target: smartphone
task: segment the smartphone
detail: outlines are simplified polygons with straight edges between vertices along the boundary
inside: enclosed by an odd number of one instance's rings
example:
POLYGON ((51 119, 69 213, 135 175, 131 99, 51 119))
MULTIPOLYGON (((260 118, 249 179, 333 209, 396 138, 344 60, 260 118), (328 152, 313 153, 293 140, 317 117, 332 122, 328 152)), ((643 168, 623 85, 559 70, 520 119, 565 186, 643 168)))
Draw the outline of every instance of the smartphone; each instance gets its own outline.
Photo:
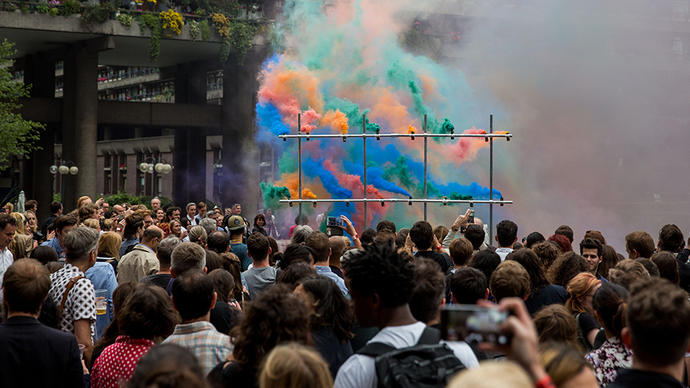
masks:
POLYGON ((328 217, 327 218, 327 227, 332 228, 336 227, 339 228, 344 228, 344 224, 343 220, 339 217, 336 217, 330 216, 328 217))
POLYGON ((443 307, 441 314, 441 334, 443 339, 450 341, 464 341, 470 344, 476 344, 486 342, 502 345, 508 345, 510 342, 510 336, 500 330, 501 325, 505 322, 508 317, 508 312, 500 311, 498 309, 483 307, 475 305, 448 305, 443 307))
POLYGON ((474 210, 470 210, 470 214, 468 220, 468 224, 473 224, 474 222, 475 211, 474 210))

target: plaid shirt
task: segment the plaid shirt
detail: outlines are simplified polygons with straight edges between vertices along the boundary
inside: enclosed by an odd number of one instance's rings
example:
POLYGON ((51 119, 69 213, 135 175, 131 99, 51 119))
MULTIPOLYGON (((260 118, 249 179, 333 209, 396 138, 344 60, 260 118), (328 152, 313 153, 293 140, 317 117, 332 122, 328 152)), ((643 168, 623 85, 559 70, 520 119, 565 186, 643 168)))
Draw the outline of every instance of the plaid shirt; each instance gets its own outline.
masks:
POLYGON ((198 358, 206 376, 217 364, 227 359, 233 349, 229 336, 219 333, 212 324, 206 321, 200 321, 186 324, 178 324, 175 329, 172 335, 167 338, 164 342, 178 345, 187 348, 198 358))

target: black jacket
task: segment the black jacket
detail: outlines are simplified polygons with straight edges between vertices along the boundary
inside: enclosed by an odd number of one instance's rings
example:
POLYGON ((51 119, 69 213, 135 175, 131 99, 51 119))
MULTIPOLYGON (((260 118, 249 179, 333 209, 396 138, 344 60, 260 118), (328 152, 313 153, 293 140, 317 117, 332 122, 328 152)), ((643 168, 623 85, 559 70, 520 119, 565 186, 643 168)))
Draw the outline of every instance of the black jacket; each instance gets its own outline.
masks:
POLYGON ((47 327, 33 317, 10 317, 0 328, 0 364, 2 368, 0 375, 0 387, 83 387, 83 371, 78 347, 74 335, 47 327))

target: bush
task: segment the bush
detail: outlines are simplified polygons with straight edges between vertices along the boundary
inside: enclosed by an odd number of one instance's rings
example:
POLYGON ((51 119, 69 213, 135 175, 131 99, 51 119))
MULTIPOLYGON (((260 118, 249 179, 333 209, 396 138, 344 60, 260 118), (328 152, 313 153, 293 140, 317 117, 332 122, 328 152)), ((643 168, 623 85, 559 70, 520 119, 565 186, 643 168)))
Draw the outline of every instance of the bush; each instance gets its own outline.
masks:
POLYGON ((106 2, 104 3, 85 7, 82 13, 82 19, 85 23, 90 24, 94 23, 101 24, 109 20, 110 14, 112 10, 112 6, 110 2, 106 2))
POLYGON ((46 4, 41 3, 36 6, 36 11, 39 13, 44 14, 49 13, 51 8, 46 4))
POLYGON ((122 13, 118 15, 114 18, 124 26, 129 27, 131 26, 133 21, 133 17, 131 15, 122 13))
MULTIPOLYGON (((118 193, 116 194, 108 195, 104 197, 105 202, 109 203, 111 207, 115 204, 129 203, 131 205, 143 204, 150 207, 150 202, 153 197, 151 196, 138 196, 132 195, 125 193, 118 193)), ((165 208, 166 207, 172 204, 172 200, 165 197, 160 196, 158 197, 161 201, 161 207, 165 208)))
POLYGON ((208 20, 202 20, 199 24, 201 35, 202 40, 207 41, 210 37, 210 26, 208 22, 208 20))
POLYGON ((81 8, 80 2, 75 0, 65 0, 62 5, 60 12, 60 15, 64 16, 68 16, 73 14, 77 14, 80 12, 81 8))

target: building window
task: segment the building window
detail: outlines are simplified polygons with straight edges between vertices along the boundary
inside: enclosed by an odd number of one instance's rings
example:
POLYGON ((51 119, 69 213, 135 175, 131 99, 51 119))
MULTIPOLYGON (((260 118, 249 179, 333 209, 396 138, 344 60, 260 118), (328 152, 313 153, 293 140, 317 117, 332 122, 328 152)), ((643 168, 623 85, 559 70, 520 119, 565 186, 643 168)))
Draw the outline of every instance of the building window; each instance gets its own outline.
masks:
POLYGON ((103 154, 104 164, 104 183, 103 192, 107 194, 112 194, 112 155, 108 154, 103 154))
POLYGON ((118 175, 119 175, 118 184, 118 191, 123 193, 127 192, 127 157, 124 152, 119 154, 118 175))

